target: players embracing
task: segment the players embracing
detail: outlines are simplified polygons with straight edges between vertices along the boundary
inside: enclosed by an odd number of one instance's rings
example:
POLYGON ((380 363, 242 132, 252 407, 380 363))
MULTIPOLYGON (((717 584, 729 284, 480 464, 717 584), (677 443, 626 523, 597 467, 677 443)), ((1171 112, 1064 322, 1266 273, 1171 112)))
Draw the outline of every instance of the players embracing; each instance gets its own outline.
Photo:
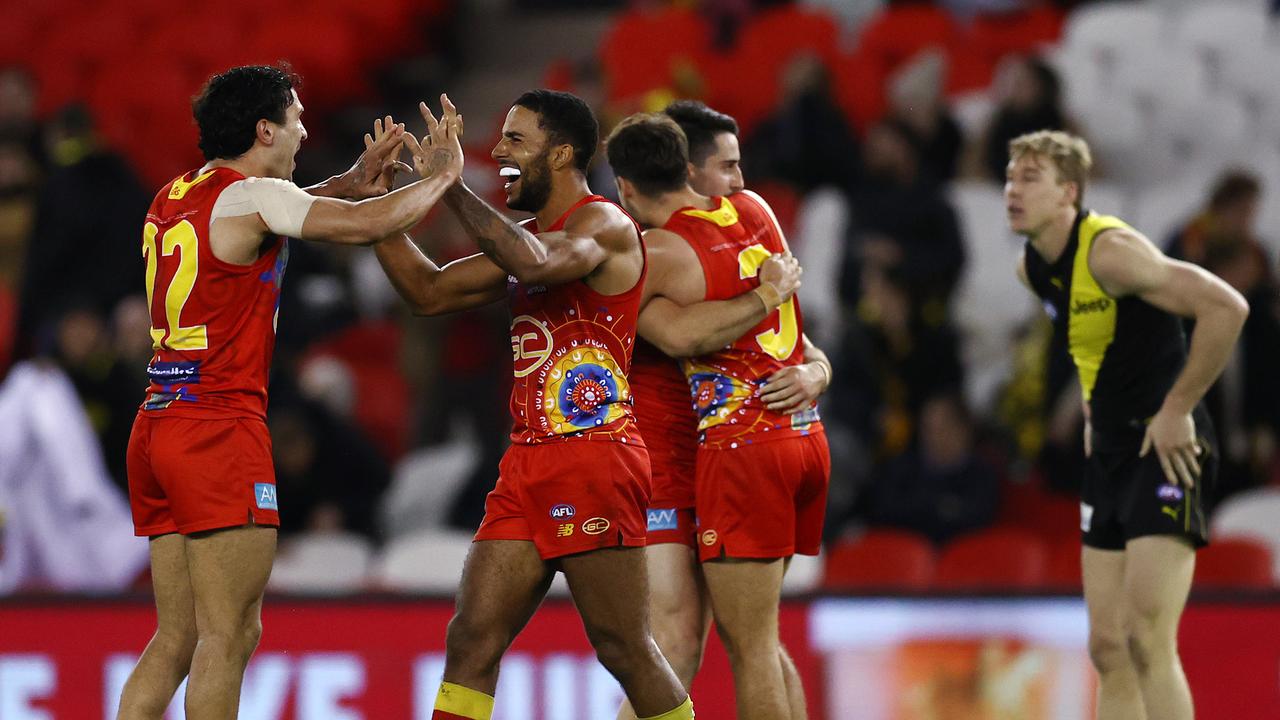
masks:
MULTIPOLYGON (((697 162, 690 163, 690 144, 682 127, 666 114, 640 114, 622 121, 606 144, 624 208, 650 229, 644 235, 652 260, 646 294, 652 298, 641 313, 639 332, 666 354, 686 357, 680 364, 697 414, 697 450, 692 474, 678 449, 695 438, 666 396, 676 393, 656 370, 638 376, 637 406, 655 405, 675 422, 668 426, 656 412, 640 431, 675 450, 657 454, 649 549, 655 626, 666 629, 657 635, 687 684, 699 664, 706 628, 702 582, 733 668, 739 718, 805 718, 804 689, 778 638, 778 607, 783 576, 792 554, 818 554, 830 468, 826 439, 813 401, 831 378, 825 358, 806 364, 801 310, 797 298, 771 297, 757 279, 760 262, 775 254, 789 254, 784 235, 766 201, 741 187, 732 120, 701 107, 685 105, 686 121, 699 137, 697 162), (732 342, 667 342, 656 334, 667 325, 663 303, 685 306, 759 292, 767 315, 732 342), (690 168, 727 181, 706 196, 690 186, 690 168), (695 546, 699 566, 682 557, 681 541, 695 546), (681 526, 692 514, 697 520, 692 534, 681 526), (655 505, 672 502, 676 512, 655 505)), ((660 366, 663 361, 649 352, 644 363, 660 366)))

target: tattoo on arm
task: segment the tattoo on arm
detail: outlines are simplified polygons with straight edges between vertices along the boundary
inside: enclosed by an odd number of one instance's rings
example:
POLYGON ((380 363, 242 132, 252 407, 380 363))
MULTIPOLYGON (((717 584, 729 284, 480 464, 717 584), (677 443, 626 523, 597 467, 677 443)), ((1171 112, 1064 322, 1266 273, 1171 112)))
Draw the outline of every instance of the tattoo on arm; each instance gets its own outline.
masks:
POLYGON ((546 250, 533 234, 490 206, 463 185, 457 183, 446 193, 445 200, 468 234, 474 238, 482 251, 505 269, 515 274, 517 269, 532 264, 539 264, 546 259, 546 250))

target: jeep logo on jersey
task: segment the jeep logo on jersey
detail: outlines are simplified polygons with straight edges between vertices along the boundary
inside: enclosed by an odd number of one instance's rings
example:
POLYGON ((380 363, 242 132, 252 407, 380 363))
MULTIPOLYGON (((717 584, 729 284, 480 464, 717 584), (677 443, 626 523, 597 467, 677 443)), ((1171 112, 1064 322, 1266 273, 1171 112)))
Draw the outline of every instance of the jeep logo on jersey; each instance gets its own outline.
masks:
POLYGON ((647 512, 647 531, 675 530, 678 528, 678 523, 677 510, 673 508, 666 508, 662 509, 649 509, 647 512))
POLYGON ((583 532, 590 535, 597 535, 606 532, 610 527, 610 521, 602 517, 593 517, 583 522, 581 526, 583 532))
POLYGON ((574 506, 567 504, 557 504, 550 509, 550 517, 554 519, 565 519, 574 517, 576 513, 574 506))
POLYGON ((1103 312, 1109 309, 1111 305, 1111 299, 1103 297, 1088 301, 1078 301, 1071 307, 1071 314, 1076 315, 1097 312, 1103 312))
POLYGON ((268 483, 256 483, 254 489, 257 508, 267 510, 278 510, 277 495, 275 485, 268 483))
POLYGON ((553 339, 550 331, 545 324, 528 315, 522 315, 513 319, 510 328, 510 336, 513 354, 514 373, 515 377, 523 377, 535 372, 550 356, 553 349, 553 339))

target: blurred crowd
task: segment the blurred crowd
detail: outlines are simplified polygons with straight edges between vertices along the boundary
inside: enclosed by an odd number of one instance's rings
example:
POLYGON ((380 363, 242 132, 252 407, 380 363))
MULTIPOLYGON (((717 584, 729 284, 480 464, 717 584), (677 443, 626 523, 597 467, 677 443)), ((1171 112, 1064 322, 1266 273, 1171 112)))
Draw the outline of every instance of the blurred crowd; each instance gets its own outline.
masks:
MULTIPOLYGON (((835 460, 827 535, 833 539, 873 525, 910 529, 941 543, 1005 516, 1011 491, 1069 499, 1078 485, 1082 464, 1080 394, 1065 347, 1028 296, 990 314, 1016 321, 1001 343, 1006 365, 994 382, 975 382, 989 370, 971 349, 970 324, 959 322, 958 296, 983 273, 1012 275, 1018 245, 1003 238, 965 236, 969 223, 955 204, 956 185, 1000 187, 1010 138, 1043 127, 1081 131, 1064 106, 1062 81, 1051 63, 1032 54, 1003 57, 985 94, 992 107, 980 129, 968 128, 944 89, 944 59, 926 51, 886 79, 886 111, 865 126, 850 118, 833 93, 831 71, 819 58, 803 55, 785 64, 778 103, 743 133, 743 167, 748 182, 774 203, 808 271, 802 296, 811 337, 833 357, 836 380, 821 405, 835 460), (997 269, 974 267, 993 255, 975 248, 997 242, 997 269)), ((294 242, 281 306, 269 412, 284 534, 344 532, 379 542, 423 524, 476 528, 507 440, 508 341, 503 307, 433 320, 409 317, 368 251, 294 242)), ((87 473, 70 513, 118 514, 126 490, 125 451, 151 353, 138 232, 155 187, 141 180, 130 159, 102 141, 89 107, 72 103, 48 116, 37 115, 39 86, 21 65, 0 69, 0 374, 0 419, 15 402, 23 372, 63 378, 74 390, 82 415, 98 444, 53 446, 51 453, 87 453, 48 472, 87 473)), ((1275 255, 1258 229, 1259 206, 1273 189, 1248 170, 1227 170, 1204 189, 1200 205, 1185 207, 1172 236, 1151 238, 1171 255, 1202 265, 1244 293, 1253 308, 1232 364, 1207 399, 1222 442, 1225 463, 1215 498, 1275 481, 1280 409, 1280 338, 1275 255)), ((16 523, 35 459, 0 458, 0 532, 16 523)), ((356 142, 332 136, 303 146, 302 155, 324 158, 300 165, 300 185, 339 171, 358 151, 356 142)), ((438 262, 474 251, 446 213, 434 213, 415 235, 438 262)), ((704 2, 720 31, 732 33, 735 19, 780 2, 704 2)), ((1014 0, 950 0, 939 4, 959 16, 1023 5, 1014 0)), ((879 2, 819 3, 860 21, 878 11, 879 2)), ((12 448, 20 423, 0 422, 0 448, 12 448)), ((596 167, 592 177, 599 193, 614 192, 607 167, 596 167)), ((606 125, 630 108, 607 104, 599 109, 606 125)), ((476 163, 484 165, 482 140, 476 140, 476 163)), ((397 108, 413 98, 385 98, 397 108)))

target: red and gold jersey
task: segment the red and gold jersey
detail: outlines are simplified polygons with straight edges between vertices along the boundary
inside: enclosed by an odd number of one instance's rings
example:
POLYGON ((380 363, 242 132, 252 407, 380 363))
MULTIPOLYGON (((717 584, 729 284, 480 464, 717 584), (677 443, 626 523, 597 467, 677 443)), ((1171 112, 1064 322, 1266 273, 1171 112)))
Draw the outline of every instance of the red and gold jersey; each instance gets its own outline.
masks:
POLYGON ((147 214, 141 242, 154 353, 148 368, 150 382, 142 409, 146 412, 193 418, 266 417, 268 371, 273 351, 281 284, 288 258, 287 240, 272 237, 264 246, 257 261, 241 267, 215 258, 210 246, 210 215, 219 196, 230 184, 246 178, 230 168, 216 168, 206 172, 192 171, 159 190, 147 214))
POLYGON ((693 409, 689 387, 678 362, 641 338, 637 340, 629 377, 634 397, 635 416, 648 451, 653 469, 652 507, 691 507, 693 503, 693 479, 696 460, 698 418, 693 409))
MULTIPOLYGON (((760 388, 772 374, 784 367, 803 364, 803 323, 798 298, 792 297, 734 343, 714 353, 685 360, 682 364, 699 418, 702 445, 713 448, 736 447, 743 442, 758 442, 807 434, 821 430, 816 406, 790 416, 768 410, 759 397, 760 388)), ((663 228, 684 237, 698 254, 706 283, 706 300, 726 300, 759 287, 758 269, 772 254, 786 251, 782 232, 770 208, 758 195, 746 190, 729 197, 713 198, 719 207, 708 211, 688 208, 675 213, 663 228)))
MULTIPOLYGON (((635 427, 631 390, 628 378, 646 269, 631 290, 615 295, 601 295, 582 280, 552 286, 530 285, 509 279, 514 380, 510 404, 513 420, 512 441, 523 445, 570 439, 610 440, 644 446, 635 427)), ((572 213, 588 203, 610 201, 595 195, 584 197, 542 233, 559 231, 572 213)))

